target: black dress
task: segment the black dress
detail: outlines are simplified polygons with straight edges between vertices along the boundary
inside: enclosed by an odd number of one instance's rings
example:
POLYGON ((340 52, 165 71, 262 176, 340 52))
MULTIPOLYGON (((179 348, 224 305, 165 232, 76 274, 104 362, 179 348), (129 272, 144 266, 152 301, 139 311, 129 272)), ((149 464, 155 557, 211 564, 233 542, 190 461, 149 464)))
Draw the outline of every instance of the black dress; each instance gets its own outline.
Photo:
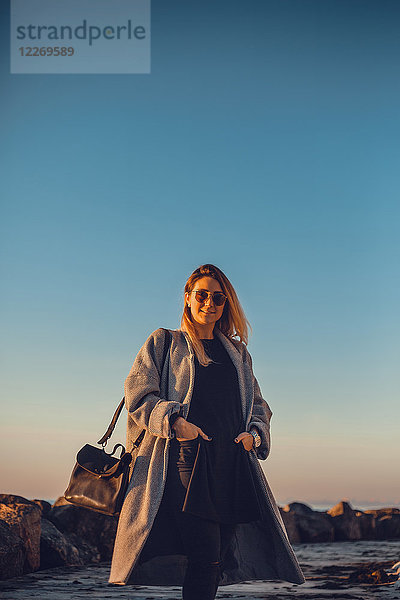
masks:
POLYGON ((203 368, 195 356, 195 377, 194 388, 187 420, 201 428, 213 441, 208 441, 199 436, 193 441, 181 443, 179 460, 190 465, 192 470, 182 509, 185 512, 222 523, 243 523, 258 520, 261 516, 259 504, 250 466, 248 453, 241 442, 235 443, 234 438, 245 430, 241 404, 237 371, 221 341, 216 337, 201 340, 207 353, 215 362, 203 368))

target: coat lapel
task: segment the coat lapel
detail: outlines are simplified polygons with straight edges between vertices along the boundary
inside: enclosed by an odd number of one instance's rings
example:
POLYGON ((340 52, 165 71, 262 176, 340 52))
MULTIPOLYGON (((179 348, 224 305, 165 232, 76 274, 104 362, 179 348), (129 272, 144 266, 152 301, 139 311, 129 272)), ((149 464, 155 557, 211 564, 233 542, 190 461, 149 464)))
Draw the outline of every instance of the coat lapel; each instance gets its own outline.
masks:
POLYGON ((234 345, 219 329, 215 328, 215 331, 225 348, 233 363, 237 370, 240 394, 242 410, 244 421, 247 424, 249 413, 251 406, 251 399, 247 399, 244 372, 244 364, 240 353, 234 345))

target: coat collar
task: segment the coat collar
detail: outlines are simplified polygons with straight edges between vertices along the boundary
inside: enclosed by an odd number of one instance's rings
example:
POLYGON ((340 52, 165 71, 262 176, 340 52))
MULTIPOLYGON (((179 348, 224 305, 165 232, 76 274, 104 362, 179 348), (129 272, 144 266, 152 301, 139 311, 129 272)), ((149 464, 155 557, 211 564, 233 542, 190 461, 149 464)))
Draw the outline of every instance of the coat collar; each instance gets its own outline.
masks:
POLYGON ((226 336, 219 329, 215 329, 216 333, 227 351, 237 371, 241 402, 243 416, 246 422, 250 418, 249 407, 250 402, 247 401, 246 389, 244 373, 244 365, 241 354, 232 341, 226 336))
MULTIPOLYGON (((239 350, 235 346, 233 342, 219 329, 215 327, 214 332, 221 341, 235 365, 236 366, 243 362, 239 350), (236 361, 239 360, 239 363, 236 361)), ((194 352, 191 340, 187 332, 183 330, 181 330, 185 338, 188 345, 190 356, 194 355, 194 352)))

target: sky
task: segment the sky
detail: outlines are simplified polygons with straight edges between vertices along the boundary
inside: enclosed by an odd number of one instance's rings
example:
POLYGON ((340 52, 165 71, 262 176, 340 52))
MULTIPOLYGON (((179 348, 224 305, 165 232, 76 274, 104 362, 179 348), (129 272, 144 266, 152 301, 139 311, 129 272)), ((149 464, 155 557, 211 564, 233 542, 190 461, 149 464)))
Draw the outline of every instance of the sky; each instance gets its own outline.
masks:
MULTIPOLYGON (((10 75, 9 44, 9 7, 1 3, 0 99, 1 255, 1 448, 0 491, 32 498, 58 498, 66 488, 78 448, 101 438, 123 394, 123 384, 140 346, 157 327, 179 328, 183 303, 183 288, 190 273, 202 263, 216 263, 233 283, 252 329, 248 347, 263 395, 271 407, 271 454, 262 466, 279 505, 297 501, 328 508, 344 498, 355 507, 400 506, 400 492, 396 465, 399 454, 399 265, 400 4, 392 0, 269 0, 184 2, 153 0, 151 8, 151 74, 10 75)), ((126 412, 122 413, 112 441, 125 441, 126 412)))

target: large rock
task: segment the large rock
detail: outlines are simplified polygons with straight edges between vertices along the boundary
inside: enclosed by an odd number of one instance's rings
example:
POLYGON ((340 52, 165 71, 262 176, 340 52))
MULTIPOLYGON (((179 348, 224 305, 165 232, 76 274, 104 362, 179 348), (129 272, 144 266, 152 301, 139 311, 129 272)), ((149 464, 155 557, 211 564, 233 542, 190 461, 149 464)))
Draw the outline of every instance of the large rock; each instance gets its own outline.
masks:
POLYGON ((374 535, 374 539, 400 539, 400 508, 389 507, 388 508, 374 509, 370 509, 363 511, 364 516, 369 518, 373 521, 374 535))
POLYGON ((293 502, 288 504, 283 507, 283 511, 298 515, 307 516, 312 515, 315 511, 308 505, 304 503, 297 502, 293 502))
POLYGON ((345 501, 341 501, 326 512, 332 517, 332 521, 335 531, 335 541, 352 540, 360 540, 362 537, 360 520, 357 518, 356 513, 352 508, 349 503, 345 501))
POLYGON ((53 523, 42 517, 41 524, 40 559, 40 569, 46 569, 66 565, 80 565, 84 564, 81 559, 78 549, 55 527, 53 523))
POLYGON ((38 499, 34 499, 31 501, 41 507, 42 513, 42 517, 47 518, 47 515, 51 509, 51 505, 52 506, 48 501, 38 499))
POLYGON ((64 496, 60 496, 54 503, 52 506, 52 508, 59 506, 73 506, 71 503, 66 500, 64 496))
POLYGON ((367 514, 363 511, 359 510, 355 510, 355 515, 358 521, 360 529, 361 539, 366 540, 371 540, 376 539, 375 521, 375 517, 371 514, 367 514))
POLYGON ((368 514, 372 514, 376 517, 383 515, 400 515, 400 509, 398 508, 392 507, 388 507, 386 508, 374 509, 370 509, 363 511, 364 513, 368 514))
POLYGON ((101 560, 111 560, 112 554, 118 521, 116 517, 104 515, 88 509, 77 507, 69 503, 64 499, 60 497, 54 504, 47 517, 57 528, 60 531, 65 534, 78 534, 79 538, 97 549, 100 554, 101 560))
POLYGON ((301 541, 300 533, 297 527, 296 517, 294 513, 289 512, 285 512, 285 510, 280 507, 278 507, 288 535, 289 539, 292 544, 296 543, 300 543, 301 541))
POLYGON ((79 534, 73 533, 66 534, 64 535, 68 541, 76 547, 79 553, 80 560, 82 564, 88 564, 97 563, 101 561, 101 555, 99 551, 95 546, 91 544, 86 540, 81 538, 79 534))
POLYGON ((68 534, 64 534, 59 531, 52 522, 42 517, 41 525, 40 568, 43 569, 66 565, 64 566, 82 565, 99 562, 101 558, 97 548, 91 545, 74 533, 68 534))
POLYGON ((381 514, 375 518, 375 523, 376 539, 400 539, 400 514, 390 513, 388 514, 381 514))
POLYGON ((41 508, 36 504, 22 497, 8 494, 0 494, 0 520, 8 524, 13 534, 22 540, 24 547, 25 553, 23 569, 23 573, 28 573, 37 570, 40 565, 40 540, 41 518, 41 508))
POLYGON ((10 526, 5 522, 0 520, 0 580, 3 580, 22 575, 26 553, 24 544, 21 538, 13 532, 10 526))
POLYGON ((298 541, 306 543, 329 542, 334 541, 334 527, 330 517, 325 512, 315 511, 309 506, 298 502, 294 502, 287 505, 283 508, 282 515, 285 523, 291 517, 298 535, 298 541))

